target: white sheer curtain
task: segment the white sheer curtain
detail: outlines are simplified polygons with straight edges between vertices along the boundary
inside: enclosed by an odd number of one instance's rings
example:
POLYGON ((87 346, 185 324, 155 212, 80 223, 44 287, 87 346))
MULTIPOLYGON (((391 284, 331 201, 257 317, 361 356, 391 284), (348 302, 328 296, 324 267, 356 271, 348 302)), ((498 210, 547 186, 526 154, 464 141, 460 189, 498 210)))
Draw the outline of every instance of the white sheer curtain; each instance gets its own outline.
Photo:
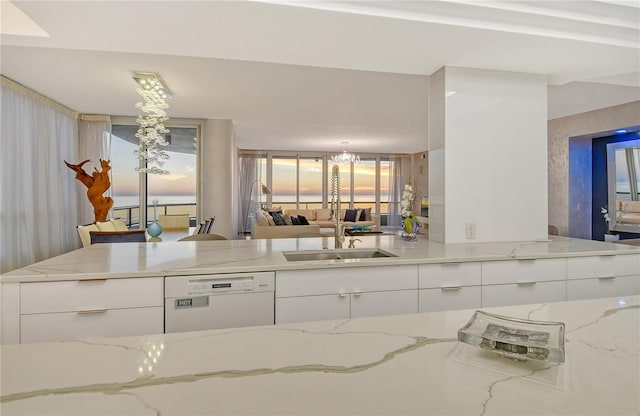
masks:
POLYGON ((0 175, 1 179, 0 196, 0 268, 2 273, 76 249, 80 244, 76 229, 78 222, 78 188, 74 173, 64 165, 64 160, 75 162, 78 157, 78 130, 77 115, 70 110, 6 78, 1 76, 0 175))
POLYGON ((398 157, 390 157, 391 167, 389 177, 389 194, 388 198, 389 204, 389 212, 387 222, 388 226, 398 227, 401 225, 400 208, 400 201, 404 184, 402 176, 402 159, 398 157))
POLYGON ((254 182, 258 177, 258 161, 261 156, 256 154, 240 154, 238 168, 239 169, 238 176, 239 183, 238 184, 238 204, 239 210, 238 221, 239 219, 238 229, 242 232, 251 232, 251 224, 249 220, 249 213, 252 204, 251 201, 252 193, 254 182))
MULTIPOLYGON (((79 163, 84 160, 90 159, 92 161, 85 166, 85 171, 92 172, 94 167, 101 169, 99 159, 110 160, 111 128, 110 116, 96 115, 88 115, 82 114, 79 119, 79 156, 77 161, 71 163, 79 163)), ((78 204, 79 208, 79 224, 86 224, 94 222, 95 218, 93 207, 86 196, 86 192, 80 192, 78 204)), ((102 195, 111 196, 112 187, 102 195)))

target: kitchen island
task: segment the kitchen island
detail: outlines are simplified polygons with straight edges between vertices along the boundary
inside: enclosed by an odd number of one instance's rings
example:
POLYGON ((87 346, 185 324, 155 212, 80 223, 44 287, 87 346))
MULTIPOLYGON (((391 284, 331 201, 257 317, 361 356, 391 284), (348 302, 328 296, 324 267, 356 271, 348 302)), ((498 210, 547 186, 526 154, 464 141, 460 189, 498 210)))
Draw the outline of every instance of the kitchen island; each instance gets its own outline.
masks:
POLYGON ((457 331, 472 317, 473 309, 345 320, 324 321, 212 331, 77 341, 2 346, 2 360, 0 412, 3 416, 20 414, 111 415, 207 415, 262 414, 295 415, 315 414, 466 415, 638 415, 640 411, 640 297, 632 296, 567 302, 513 306, 485 309, 494 313, 527 319, 564 322, 566 326, 566 362, 559 364, 510 360, 457 341, 457 331))
MULTIPOLYGON (((295 256, 298 261, 291 261, 291 253, 329 253, 333 238, 101 244, 77 250, 0 276, 2 303, 2 344, 82 339, 95 337, 140 335, 168 332, 167 321, 169 310, 188 318, 183 305, 192 306, 191 289, 198 279, 242 279, 242 291, 257 289, 256 273, 269 273, 272 277, 271 289, 275 323, 309 321, 551 302, 638 294, 640 290, 640 247, 560 237, 539 241, 443 245, 420 236, 416 242, 407 242, 394 235, 361 236, 356 250, 382 250, 391 257, 367 258, 334 258, 295 256), (167 284, 177 279, 185 290, 178 298, 169 297, 167 284)), ((239 326, 233 323, 207 326, 207 319, 201 319, 202 326, 181 326, 171 331, 221 328, 239 326)), ((260 323, 244 321, 240 326, 252 326, 260 323)), ((223 294, 226 281, 216 294, 223 294)), ((229 308, 225 316, 236 316, 229 308)), ((211 302, 223 299, 209 296, 211 302)), ((240 305, 233 299, 228 305, 240 305)), ((344 249, 353 255, 355 249, 344 249)))

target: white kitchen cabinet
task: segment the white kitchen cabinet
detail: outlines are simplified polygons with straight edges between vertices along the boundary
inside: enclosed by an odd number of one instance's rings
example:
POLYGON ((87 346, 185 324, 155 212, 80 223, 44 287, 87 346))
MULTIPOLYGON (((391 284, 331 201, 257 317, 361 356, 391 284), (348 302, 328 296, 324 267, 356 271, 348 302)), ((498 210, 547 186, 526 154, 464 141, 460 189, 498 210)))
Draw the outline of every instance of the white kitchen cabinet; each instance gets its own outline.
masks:
POLYGON ((551 282, 536 282, 515 284, 493 285, 482 286, 482 306, 487 307, 552 302, 557 302, 566 300, 566 281, 553 281, 551 282))
POLYGON ((276 313, 276 323, 282 323, 299 322, 332 319, 348 319, 350 316, 350 294, 345 294, 341 295, 335 294, 330 295, 306 296, 283 298, 277 298, 275 307, 276 313))
POLYGON ((607 255, 587 257, 568 258, 567 300, 574 300, 605 297, 631 295, 640 293, 640 255, 630 254, 632 255, 607 255))
POLYGON ((26 283, 20 283, 20 342, 33 342, 71 340, 92 337, 140 335, 164 332, 164 314, 163 277, 158 277, 144 278, 96 279, 69 281, 26 283))
POLYGON ((419 312, 426 312, 479 308, 481 307, 481 286, 458 286, 456 287, 447 287, 427 289, 419 289, 419 312))
POLYGON ((417 291, 418 281, 418 265, 405 265, 399 266, 365 267, 287 271, 276 272, 276 323, 369 316, 403 313, 414 313, 418 311, 417 291))
POLYGON ((423 264, 419 265, 419 288, 452 288, 466 286, 479 286, 481 283, 481 262, 456 262, 454 263, 423 264))
POLYGON ((464 262, 458 263, 423 264, 419 266, 419 312, 437 311, 472 308, 479 308, 481 304, 481 293, 480 288, 482 275, 481 274, 481 262, 464 262))
POLYGON ((406 290, 375 292, 351 293, 351 317, 354 318, 374 316, 416 313, 418 312, 418 299, 417 292, 414 288, 413 290, 406 290))
POLYGON ((614 276, 597 278, 583 279, 572 279, 567 281, 567 300, 573 300, 590 299, 604 297, 626 296, 629 295, 640 294, 640 277, 632 275, 630 276, 614 276))
POLYGON ((630 254, 626 255, 606 255, 586 257, 575 257, 567 259, 567 279, 604 278, 618 276, 640 275, 640 255, 630 254))
POLYGON ((516 260, 494 261, 487 261, 482 263, 482 285, 486 285, 516 283, 524 283, 565 280, 567 275, 567 263, 566 258, 554 258, 550 259, 528 259, 516 260))
POLYGON ((549 259, 530 259, 499 261, 488 261, 482 263, 482 306, 486 307, 561 301, 566 300, 566 271, 567 265, 566 258, 553 258, 549 259))
POLYGON ((101 310, 86 312, 69 312, 21 315, 21 343, 60 341, 90 338, 143 335, 163 333, 163 321, 157 317, 163 317, 163 306, 158 307, 132 308, 101 310))

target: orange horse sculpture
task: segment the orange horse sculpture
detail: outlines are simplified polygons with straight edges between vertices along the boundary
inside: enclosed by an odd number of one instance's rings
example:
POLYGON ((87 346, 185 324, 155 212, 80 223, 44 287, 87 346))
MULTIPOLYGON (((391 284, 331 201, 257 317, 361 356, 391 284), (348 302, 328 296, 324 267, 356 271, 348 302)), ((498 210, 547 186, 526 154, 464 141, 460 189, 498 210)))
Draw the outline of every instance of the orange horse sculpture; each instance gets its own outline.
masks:
POLYGON ((68 167, 76 172, 76 178, 88 188, 87 193, 88 199, 94 208, 95 222, 107 220, 107 216, 114 203, 112 197, 104 197, 102 194, 110 188, 110 181, 108 173, 111 169, 108 161, 100 159, 101 171, 94 168, 94 172, 90 175, 84 171, 82 166, 91 160, 86 160, 76 165, 63 161, 68 167))

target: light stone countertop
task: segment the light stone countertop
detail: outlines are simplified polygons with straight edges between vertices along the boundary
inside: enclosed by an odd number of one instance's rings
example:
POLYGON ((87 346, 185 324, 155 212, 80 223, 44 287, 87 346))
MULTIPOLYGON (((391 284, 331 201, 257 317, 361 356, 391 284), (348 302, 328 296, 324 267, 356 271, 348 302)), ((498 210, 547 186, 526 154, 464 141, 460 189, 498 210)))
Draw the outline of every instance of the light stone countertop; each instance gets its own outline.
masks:
POLYGON ((4 416, 20 414, 109 415, 353 415, 638 415, 640 411, 640 296, 625 297, 484 309, 494 313, 528 319, 558 321, 566 323, 566 363, 558 364, 510 360, 457 341, 457 332, 471 317, 474 311, 468 310, 294 324, 96 340, 2 346, 0 413, 4 416))
POLYGON ((310 269, 337 267, 372 266, 473 261, 564 257, 640 253, 640 247, 555 236, 549 241, 486 243, 445 244, 430 241, 422 234, 416 242, 406 242, 396 235, 358 236, 357 248, 377 248, 391 252, 399 257, 385 258, 288 262, 282 255, 282 251, 307 250, 319 250, 327 247, 332 248, 334 243, 333 237, 317 238, 177 242, 98 244, 77 250, 1 275, 0 282, 26 282, 110 278, 142 277, 158 276, 310 269))

